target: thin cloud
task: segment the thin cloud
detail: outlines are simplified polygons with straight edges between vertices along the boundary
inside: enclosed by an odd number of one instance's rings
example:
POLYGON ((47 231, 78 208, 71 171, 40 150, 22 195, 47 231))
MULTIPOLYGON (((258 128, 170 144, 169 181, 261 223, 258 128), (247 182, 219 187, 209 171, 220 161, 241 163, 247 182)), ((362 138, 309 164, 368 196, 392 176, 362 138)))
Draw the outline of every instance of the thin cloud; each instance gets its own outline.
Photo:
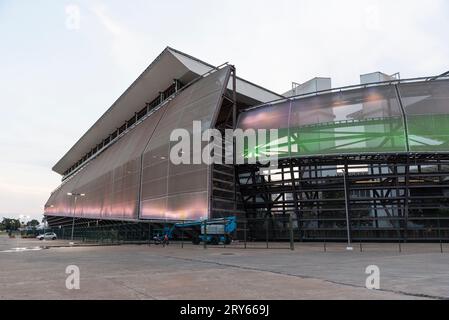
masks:
POLYGON ((95 5, 90 8, 90 9, 96 16, 107 30, 116 37, 121 37, 126 36, 128 35, 126 31, 123 27, 119 25, 108 16, 106 12, 107 12, 107 7, 103 5, 95 5))
POLYGON ((147 38, 135 31, 131 31, 124 25, 110 15, 108 7, 104 5, 95 5, 90 8, 90 10, 98 20, 105 30, 109 33, 110 41, 111 55, 116 64, 121 68, 123 72, 134 75, 138 72, 136 68, 148 63, 145 53, 150 52, 147 38))

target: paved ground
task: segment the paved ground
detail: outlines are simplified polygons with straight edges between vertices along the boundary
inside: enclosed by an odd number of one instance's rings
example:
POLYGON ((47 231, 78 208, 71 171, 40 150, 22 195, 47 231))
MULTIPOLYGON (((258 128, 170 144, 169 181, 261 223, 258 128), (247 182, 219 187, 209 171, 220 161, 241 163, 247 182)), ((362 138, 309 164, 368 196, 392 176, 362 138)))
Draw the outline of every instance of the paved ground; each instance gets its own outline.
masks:
MULTIPOLYGON (((45 241, 12 239, 0 235, 0 299, 398 299, 449 298, 449 246, 443 248, 447 253, 441 254, 439 244, 407 244, 398 252, 398 246, 393 244, 364 245, 361 252, 357 245, 352 252, 346 251, 343 244, 327 244, 325 253, 323 244, 296 244, 296 250, 274 249, 261 249, 265 244, 252 244, 252 249, 243 249, 241 245, 227 248, 209 247, 206 251, 200 246, 187 245, 182 249, 178 244, 167 247, 140 245, 69 247, 67 241, 45 241), (381 290, 369 290, 365 288, 365 267, 375 264, 380 268, 381 290), (81 290, 67 290, 65 286, 66 277, 65 270, 68 265, 78 265, 81 273, 81 290)), ((285 243, 276 246, 285 248, 285 243)))

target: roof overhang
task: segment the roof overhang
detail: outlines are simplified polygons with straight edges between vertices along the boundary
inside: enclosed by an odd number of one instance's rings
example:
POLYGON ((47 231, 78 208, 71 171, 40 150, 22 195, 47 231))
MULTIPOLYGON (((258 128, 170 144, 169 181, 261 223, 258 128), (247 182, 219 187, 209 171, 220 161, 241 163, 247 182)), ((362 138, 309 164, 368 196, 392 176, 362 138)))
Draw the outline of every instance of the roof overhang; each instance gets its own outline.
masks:
MULTIPOLYGON (((167 47, 146 69, 114 103, 53 167, 53 171, 62 174, 75 163, 116 129, 120 127, 135 113, 139 111, 144 107, 146 103, 156 98, 158 94, 168 88, 176 78, 185 84, 188 83, 216 67, 191 56, 169 47, 167 47)), ((282 96, 261 87, 243 79, 237 77, 237 92, 241 95, 256 103, 262 103, 281 98, 282 96)), ((230 82, 227 88, 232 89, 232 83, 230 82)))

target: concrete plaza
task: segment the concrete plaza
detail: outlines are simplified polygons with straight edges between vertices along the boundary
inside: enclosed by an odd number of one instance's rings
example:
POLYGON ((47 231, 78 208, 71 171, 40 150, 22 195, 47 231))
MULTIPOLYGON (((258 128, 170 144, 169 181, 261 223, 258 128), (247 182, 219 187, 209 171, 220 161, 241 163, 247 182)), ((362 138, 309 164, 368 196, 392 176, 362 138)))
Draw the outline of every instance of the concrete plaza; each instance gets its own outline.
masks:
POLYGON ((295 244, 295 251, 287 250, 288 244, 278 244, 277 249, 263 249, 264 244, 253 244, 244 249, 241 244, 224 248, 210 246, 206 249, 186 243, 182 249, 179 243, 173 243, 166 247, 151 245, 90 246, 79 244, 71 247, 67 241, 40 241, 33 239, 10 239, 3 235, 0 239, 0 299, 430 299, 449 299, 449 245, 442 246, 445 253, 440 253, 440 244, 402 244, 400 253, 398 244, 364 244, 361 251, 359 245, 355 245, 353 251, 345 251, 345 244, 327 244, 325 250, 323 244, 295 244), (380 270, 380 290, 369 290, 365 288, 366 277, 365 270, 368 265, 377 265, 380 270), (80 270, 80 290, 68 290, 65 284, 67 276, 65 270, 68 265, 77 265, 80 270))

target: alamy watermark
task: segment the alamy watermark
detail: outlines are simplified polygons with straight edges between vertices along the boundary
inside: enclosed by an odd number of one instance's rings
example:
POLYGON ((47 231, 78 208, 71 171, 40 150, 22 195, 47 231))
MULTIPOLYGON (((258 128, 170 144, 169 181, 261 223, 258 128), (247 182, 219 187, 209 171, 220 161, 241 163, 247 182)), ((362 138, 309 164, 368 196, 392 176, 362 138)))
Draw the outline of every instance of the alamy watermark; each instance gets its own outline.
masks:
POLYGON ((65 25, 68 30, 78 30, 80 29, 81 19, 81 11, 78 5, 72 4, 70 4, 65 7, 66 20, 65 18, 65 25))
POLYGON ((278 129, 224 129, 224 136, 221 131, 217 129, 207 129, 202 132, 202 125, 201 121, 193 121, 191 131, 183 128, 179 128, 172 131, 170 137, 172 144, 170 151, 170 162, 176 165, 185 164, 255 164, 255 163, 276 165, 278 158, 277 147, 276 143, 278 140, 278 129))
POLYGON ((365 284, 365 285, 367 289, 375 290, 379 290, 380 288, 380 268, 376 265, 370 265, 366 267, 365 272, 365 273, 369 275, 366 279, 365 284))
POLYGON ((80 270, 78 266, 74 265, 70 265, 66 267, 65 273, 68 274, 68 275, 65 282, 66 288, 69 290, 79 290, 80 288, 80 270))

